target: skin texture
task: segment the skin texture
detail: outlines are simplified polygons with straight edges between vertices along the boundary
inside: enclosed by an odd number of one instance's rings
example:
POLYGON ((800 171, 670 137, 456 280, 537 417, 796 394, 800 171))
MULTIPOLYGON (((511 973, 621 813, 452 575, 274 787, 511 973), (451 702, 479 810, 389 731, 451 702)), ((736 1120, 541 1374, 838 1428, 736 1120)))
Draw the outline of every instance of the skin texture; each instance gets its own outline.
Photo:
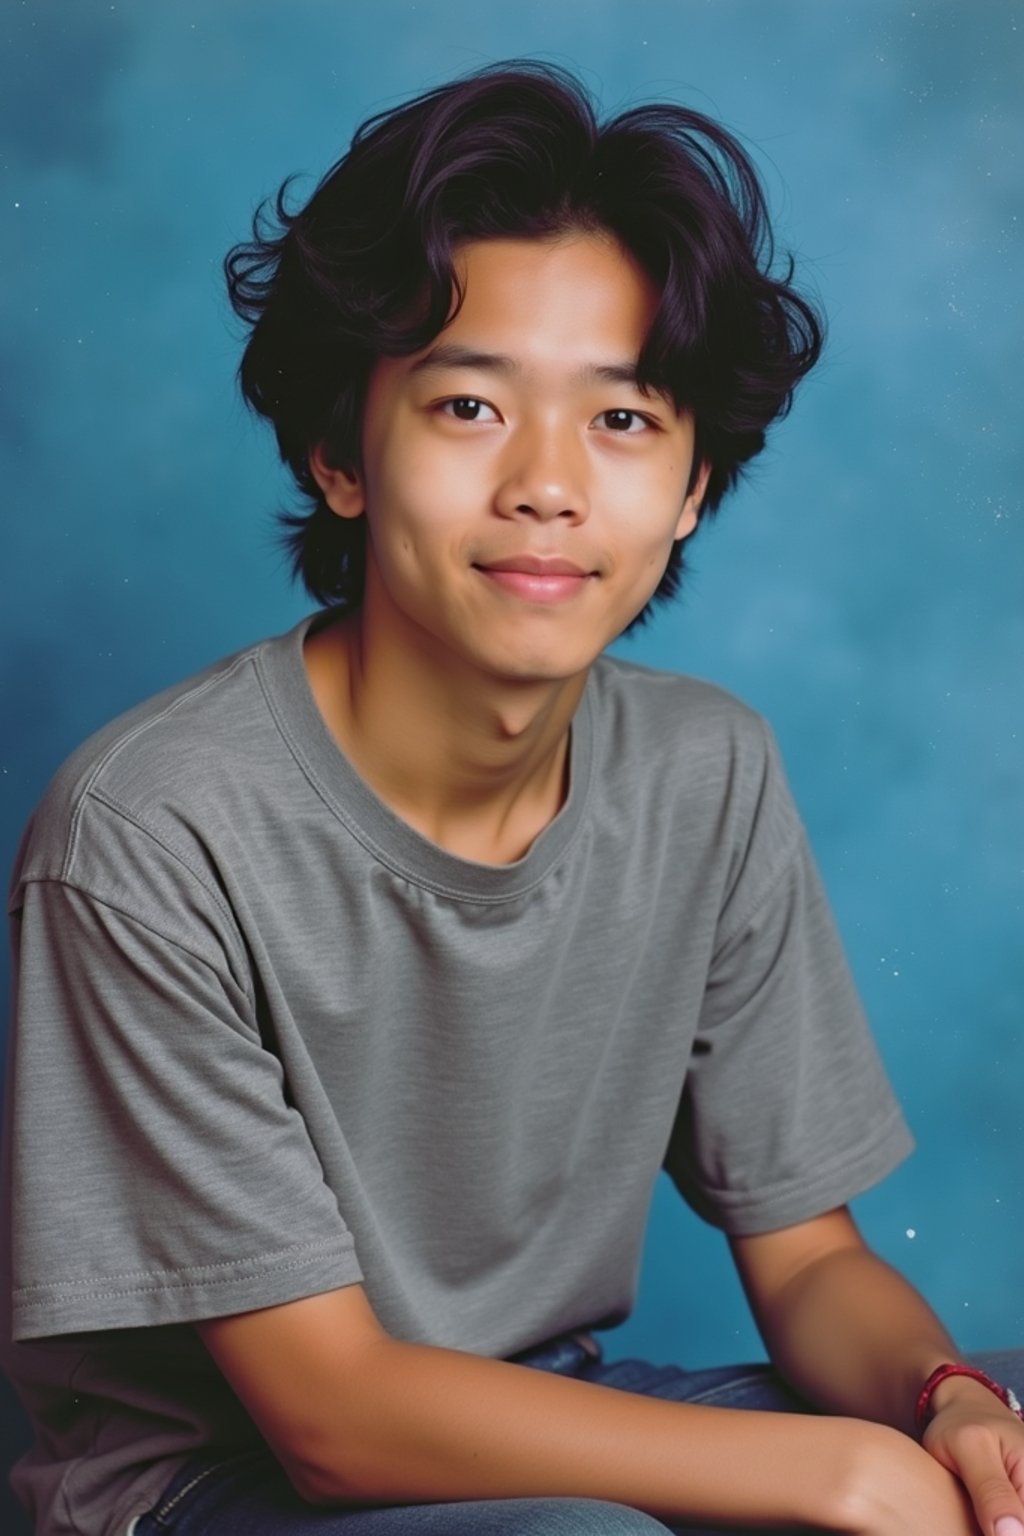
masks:
POLYGON ((365 411, 362 464, 357 475, 329 467, 318 449, 310 462, 332 510, 340 517, 368 517, 369 543, 365 604, 357 618, 310 641, 306 657, 314 694, 335 736, 368 783, 424 834, 463 856, 500 864, 520 856, 562 803, 566 734, 592 661, 646 604, 663 574, 673 541, 694 531, 707 474, 687 493, 693 459, 693 422, 664 398, 596 371, 634 368, 655 311, 657 295, 641 269, 609 238, 576 238, 551 242, 497 241, 469 245, 460 256, 465 303, 439 339, 421 354, 380 361, 372 377, 365 411), (486 572, 493 562, 526 554, 572 561, 584 574, 562 601, 538 601, 508 589, 486 572), (415 764, 407 757, 410 738, 419 744, 415 764))
MULTIPOLYGON (((415 357, 380 360, 370 382, 359 471, 331 466, 320 449, 310 461, 335 515, 367 518, 370 534, 365 607, 308 642, 305 660, 314 697, 337 742, 374 790, 422 834, 464 857, 500 864, 519 858, 563 803, 568 728, 592 661, 645 604, 661 577, 672 543, 695 528, 707 467, 691 486, 693 422, 625 377, 638 358, 657 299, 644 273, 612 240, 590 236, 552 242, 498 241, 468 245, 460 255, 466 302, 439 339, 415 357), (494 578, 493 562, 528 555, 572 560, 582 575, 563 589, 494 578)), ((733 1255, 772 1359, 796 1387, 833 1417, 753 1413, 661 1402, 515 1365, 389 1338, 360 1285, 198 1325, 202 1338, 298 1489, 310 1502, 395 1502, 552 1495, 610 1498, 670 1519, 793 1526, 891 1536, 1021 1536, 996 1521, 1024 1519, 1024 1428, 986 1389, 960 1377, 942 1383, 923 1449, 909 1434, 918 1389, 938 1363, 958 1358, 954 1344, 921 1297, 866 1247, 846 1210, 779 1231, 731 1241, 733 1255)))
POLYGON ((744 1281, 773 1354, 791 1379, 833 1411, 834 1417, 747 1412, 658 1401, 513 1364, 394 1340, 383 1331, 361 1286, 199 1325, 199 1332, 301 1494, 312 1503, 419 1502, 496 1497, 579 1496, 630 1504, 668 1520, 715 1521, 753 1527, 783 1524, 877 1536, 992 1536, 997 1519, 1015 1516, 1021 1503, 1006 1472, 1024 1440, 1020 1423, 971 1381, 953 1380, 930 1433, 959 1442, 952 1455, 959 1477, 903 1432, 920 1383, 937 1362, 956 1352, 921 1297, 864 1246, 847 1212, 839 1210, 794 1227, 734 1243, 744 1281))

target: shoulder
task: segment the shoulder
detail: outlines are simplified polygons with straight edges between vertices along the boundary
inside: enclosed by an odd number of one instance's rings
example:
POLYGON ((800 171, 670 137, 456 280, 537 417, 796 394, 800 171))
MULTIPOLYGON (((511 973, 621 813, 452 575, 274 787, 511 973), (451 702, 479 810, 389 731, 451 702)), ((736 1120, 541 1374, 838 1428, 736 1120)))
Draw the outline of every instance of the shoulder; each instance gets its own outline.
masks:
POLYGON ((192 823, 255 763, 276 731, 259 676, 261 657, 267 647, 283 644, 287 636, 246 647, 141 703, 107 724, 81 744, 58 769, 28 822, 14 870, 12 900, 25 881, 60 880, 88 887, 90 862, 137 864, 140 849, 173 848, 177 829, 192 823))
POLYGON ((663 671, 604 655, 594 664, 588 689, 598 738, 610 744, 617 755, 637 764, 674 762, 739 759, 762 764, 775 750, 773 734, 764 717, 740 699, 719 686, 691 676, 663 671))
POLYGON ((605 819, 628 827, 639 844, 646 839, 678 869, 682 865, 720 871, 724 898, 743 872, 747 889, 764 889, 794 854, 803 834, 772 729, 761 714, 723 688, 695 678, 660 671, 604 656, 592 671, 588 696, 592 716, 597 792, 605 819))

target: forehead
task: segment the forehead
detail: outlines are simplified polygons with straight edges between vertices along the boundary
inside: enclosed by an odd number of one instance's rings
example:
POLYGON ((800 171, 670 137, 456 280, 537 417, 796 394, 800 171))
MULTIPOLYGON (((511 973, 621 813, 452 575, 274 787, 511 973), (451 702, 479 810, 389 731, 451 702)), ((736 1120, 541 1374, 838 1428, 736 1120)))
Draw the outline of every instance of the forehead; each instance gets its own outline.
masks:
POLYGON ((654 317, 660 295, 637 261, 611 236, 603 234, 574 234, 546 240, 502 239, 469 242, 457 249, 454 266, 463 296, 462 304, 439 339, 495 349, 526 362, 561 359, 576 366, 580 362, 633 361, 637 359, 654 317))

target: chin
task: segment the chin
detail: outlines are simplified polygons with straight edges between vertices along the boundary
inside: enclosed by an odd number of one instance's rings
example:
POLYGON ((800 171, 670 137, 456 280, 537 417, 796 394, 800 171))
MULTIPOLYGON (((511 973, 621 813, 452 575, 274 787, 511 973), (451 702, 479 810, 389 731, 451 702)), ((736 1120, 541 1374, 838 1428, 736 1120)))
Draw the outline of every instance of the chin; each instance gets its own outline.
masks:
POLYGON ((487 660, 487 669, 504 680, 526 684, 566 682, 578 676, 588 668, 600 653, 575 656, 527 655, 505 656, 487 660))

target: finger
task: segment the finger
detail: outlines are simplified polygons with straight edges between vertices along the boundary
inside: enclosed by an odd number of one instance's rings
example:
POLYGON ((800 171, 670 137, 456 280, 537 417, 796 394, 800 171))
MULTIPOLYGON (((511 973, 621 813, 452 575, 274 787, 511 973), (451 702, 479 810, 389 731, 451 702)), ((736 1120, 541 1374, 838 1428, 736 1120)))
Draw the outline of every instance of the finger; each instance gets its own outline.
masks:
POLYGON ((998 1439, 988 1434, 975 1438, 959 1437, 955 1470, 967 1489, 979 1525, 985 1536, 1024 1536, 1024 1503, 1009 1476, 1002 1457, 998 1439))

